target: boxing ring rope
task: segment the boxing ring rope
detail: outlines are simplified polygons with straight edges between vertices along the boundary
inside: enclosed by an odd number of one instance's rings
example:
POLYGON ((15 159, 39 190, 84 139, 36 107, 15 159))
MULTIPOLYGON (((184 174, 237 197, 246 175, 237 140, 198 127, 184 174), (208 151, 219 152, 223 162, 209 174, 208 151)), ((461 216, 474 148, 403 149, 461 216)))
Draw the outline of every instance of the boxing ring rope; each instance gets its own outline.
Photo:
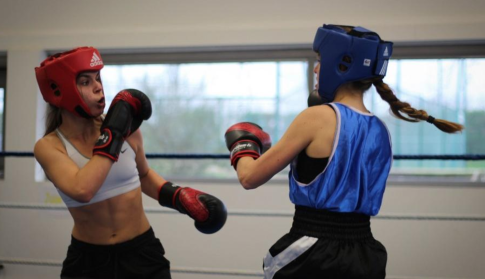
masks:
MULTIPOLYGON (((485 160, 485 154, 471 154, 449 155, 429 155, 424 154, 420 155, 394 155, 393 158, 395 160, 473 160, 471 161, 480 160, 485 160)), ((197 154, 190 154, 168 153, 147 153, 146 156, 149 159, 229 159, 229 154, 207 154, 203 153, 197 154)), ((34 156, 33 152, 4 151, 0 152, 0 157, 32 157, 34 156)))
MULTIPOLYGON (((435 221, 455 221, 478 222, 485 222, 485 216, 449 216, 427 215, 409 215, 387 214, 376 215, 371 219, 396 220, 435 221)), ((176 273, 196 274, 205 275, 239 276, 244 277, 255 277, 262 278, 264 273, 257 271, 230 270, 199 268, 177 267, 171 267, 171 272, 176 273)), ((394 160, 485 160, 485 154, 463 154, 461 155, 393 155, 394 160)), ((175 154, 147 153, 146 156, 149 159, 229 159, 229 154, 175 154)), ((262 211, 240 210, 228 210, 228 216, 257 217, 280 217, 289 218, 293 217, 293 212, 287 211, 262 211)), ((8 203, 0 202, 0 208, 10 209, 49 210, 67 211, 67 207, 63 205, 33 204, 21 203, 8 203)), ((0 271, 4 264, 11 264, 41 266, 54 267, 62 267, 62 261, 46 260, 16 259, 0 258, 0 271)), ((33 152, 20 152, 4 151, 0 153, 0 157, 33 157, 33 152)), ((158 214, 176 214, 176 211, 162 208, 148 207, 144 212, 158 214)), ((398 279, 402 277, 387 277, 390 279, 398 279)))
MULTIPOLYGON (((485 216, 468 216, 422 215, 409 215, 387 214, 380 214, 380 215, 372 217, 372 219, 397 220, 433 221, 457 221, 480 222, 485 221, 485 216)), ((228 210, 228 216, 257 217, 293 217, 294 211, 263 211, 243 210, 239 210, 228 210)), ((67 207, 63 205, 35 204, 21 203, 10 203, 0 202, 0 208, 11 209, 20 209, 43 210, 58 210, 63 211, 67 210, 67 207)), ((165 209, 161 207, 149 207, 145 208, 145 213, 166 214, 178 214, 180 213, 174 210, 165 209)))

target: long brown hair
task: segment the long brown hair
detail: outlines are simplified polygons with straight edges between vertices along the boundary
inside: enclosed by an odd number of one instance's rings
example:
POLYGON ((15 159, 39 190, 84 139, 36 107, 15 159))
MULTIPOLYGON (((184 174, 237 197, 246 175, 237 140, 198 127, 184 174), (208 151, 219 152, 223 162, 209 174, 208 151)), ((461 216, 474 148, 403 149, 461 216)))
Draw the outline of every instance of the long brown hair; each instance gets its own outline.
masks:
POLYGON ((46 129, 44 135, 45 136, 56 130, 62 123, 61 109, 50 104, 48 104, 48 108, 47 108, 45 125, 46 129))
POLYGON ((419 110, 412 107, 409 103, 400 101, 389 86, 380 78, 374 78, 374 79, 352 82, 345 85, 352 89, 364 92, 374 85, 380 97, 390 105, 390 110, 394 116, 402 120, 410 122, 415 122, 426 121, 432 124, 442 131, 448 133, 456 133, 463 130, 464 126, 460 124, 441 119, 437 119, 431 116, 424 110, 419 110), (407 115, 407 117, 403 115, 403 113, 407 115))

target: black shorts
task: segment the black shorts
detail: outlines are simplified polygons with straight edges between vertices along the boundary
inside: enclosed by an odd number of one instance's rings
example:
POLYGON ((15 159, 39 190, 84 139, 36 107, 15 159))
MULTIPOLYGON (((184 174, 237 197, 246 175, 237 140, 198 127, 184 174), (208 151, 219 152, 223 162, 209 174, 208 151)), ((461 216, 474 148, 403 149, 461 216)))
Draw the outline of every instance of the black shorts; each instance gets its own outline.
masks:
POLYGON ((155 236, 151 227, 148 231, 138 236, 133 239, 122 243, 111 245, 96 245, 83 242, 72 237, 71 243, 68 249, 67 256, 63 263, 61 274, 61 279, 92 279, 96 278, 103 279, 170 279, 170 263, 164 256, 165 251, 160 241, 155 236))
POLYGON ((370 217, 365 215, 353 213, 341 213, 318 210, 306 207, 297 206, 292 227, 289 233, 280 238, 270 249, 264 260, 263 266, 265 279, 279 279, 288 278, 311 279, 323 278, 334 279, 384 279, 386 275, 387 252, 384 246, 378 241, 374 239, 370 229, 370 217))

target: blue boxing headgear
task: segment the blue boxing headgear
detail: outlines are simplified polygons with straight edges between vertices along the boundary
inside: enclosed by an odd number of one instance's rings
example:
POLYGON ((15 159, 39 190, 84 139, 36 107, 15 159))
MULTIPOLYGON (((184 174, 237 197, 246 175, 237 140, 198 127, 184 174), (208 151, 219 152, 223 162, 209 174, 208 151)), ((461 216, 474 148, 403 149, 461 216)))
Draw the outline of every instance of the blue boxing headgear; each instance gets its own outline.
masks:
POLYGON ((345 83, 355 81, 363 80, 376 77, 384 77, 387 70, 388 61, 392 54, 393 43, 381 40, 378 34, 362 27, 331 25, 324 24, 323 27, 318 28, 313 44, 313 50, 320 54, 320 62, 319 85, 318 92, 323 102, 330 102, 334 100, 337 88, 345 83), (348 33, 344 28, 352 28, 348 33))

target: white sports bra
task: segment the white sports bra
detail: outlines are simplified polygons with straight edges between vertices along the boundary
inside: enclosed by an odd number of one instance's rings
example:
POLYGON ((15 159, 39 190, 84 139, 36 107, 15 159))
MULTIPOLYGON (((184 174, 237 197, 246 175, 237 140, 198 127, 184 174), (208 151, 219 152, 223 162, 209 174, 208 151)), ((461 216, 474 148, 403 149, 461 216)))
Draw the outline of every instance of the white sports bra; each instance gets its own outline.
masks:
MULTIPOLYGON (((78 207, 87 205, 102 201, 128 192, 141 186, 140 185, 139 175, 136 166, 135 158, 136 154, 129 144, 125 141, 122 146, 118 161, 112 165, 107 177, 101 187, 92 199, 86 203, 82 203, 75 200, 66 195, 58 188, 56 188, 67 207, 78 207)), ((63 143, 70 158, 77 164, 79 168, 82 168, 90 159, 81 154, 64 136, 57 128, 56 133, 63 143)))

